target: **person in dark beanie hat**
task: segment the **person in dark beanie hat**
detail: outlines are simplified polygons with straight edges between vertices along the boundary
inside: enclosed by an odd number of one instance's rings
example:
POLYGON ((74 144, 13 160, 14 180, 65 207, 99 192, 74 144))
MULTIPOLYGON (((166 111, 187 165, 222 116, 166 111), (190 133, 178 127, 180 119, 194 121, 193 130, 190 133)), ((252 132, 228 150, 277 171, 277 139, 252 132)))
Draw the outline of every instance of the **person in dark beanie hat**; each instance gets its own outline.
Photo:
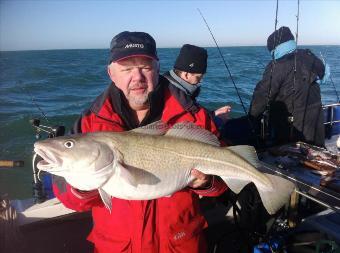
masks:
MULTIPOLYGON (((88 238, 94 245, 94 252, 99 253, 112 252, 116 253, 131 252, 135 253, 154 252, 160 253, 177 252, 206 253, 207 245, 204 232, 207 223, 199 207, 199 195, 215 197, 220 195, 226 191, 227 187, 223 180, 212 175, 206 175, 198 170, 192 169, 189 176, 194 179, 187 187, 169 196, 150 200, 136 200, 122 199, 102 194, 98 189, 105 182, 111 179, 112 173, 99 173, 102 169, 97 171, 91 170, 81 170, 82 176, 88 177, 86 191, 79 184, 79 174, 69 175, 66 179, 55 176, 53 182, 53 189, 56 196, 66 207, 79 211, 92 211, 93 223, 93 228, 88 238), (103 198, 111 204, 111 209, 107 208, 103 198)), ((169 126, 182 122, 190 122, 218 136, 218 131, 208 112, 203 107, 196 110, 189 110, 186 106, 185 93, 181 90, 170 84, 168 80, 159 74, 159 63, 157 55, 155 40, 148 34, 143 32, 131 32, 125 31, 115 36, 111 41, 107 71, 112 82, 107 87, 95 100, 76 122, 72 131, 73 134, 93 132, 117 132, 128 131, 160 121, 169 126)), ((133 168, 116 153, 107 159, 112 159, 125 168, 127 174, 133 168)), ((119 180, 115 183, 124 189, 130 185, 119 180)), ((97 162, 94 167, 108 166, 97 162)), ((147 159, 148 155, 144 156, 136 159, 147 159)))
MULTIPOLYGON (((196 100, 200 92, 200 83, 207 69, 207 61, 208 57, 207 50, 201 47, 189 44, 184 44, 180 50, 179 54, 176 59, 173 69, 163 74, 163 76, 169 80, 172 85, 185 92, 187 100, 191 107, 196 107, 200 106, 196 100)), ((220 127, 228 118, 229 113, 232 107, 229 106, 225 106, 218 109, 214 112, 212 112, 212 116, 216 124, 220 127)))
POLYGON ((267 42, 267 47, 270 52, 278 46, 278 45, 291 40, 294 40, 294 37, 292 33, 288 27, 282 26, 277 30, 275 31, 268 37, 267 42))
POLYGON ((204 74, 206 73, 207 65, 207 59, 208 57, 207 50, 203 48, 194 45, 186 44, 184 45, 183 45, 177 58, 174 65, 174 69, 190 73, 204 74))
POLYGON ((249 114, 261 130, 260 122, 266 122, 271 127, 268 131, 271 135, 269 142, 273 145, 278 145, 290 142, 299 141, 303 141, 320 146, 324 146, 324 134, 323 115, 319 83, 325 81, 327 75, 325 75, 325 67, 322 61, 318 58, 308 49, 298 49, 292 33, 288 27, 283 26, 271 34, 267 40, 267 47, 273 59, 267 66, 262 79, 255 87, 250 107, 249 114), (269 115, 269 121, 264 121, 264 115, 269 115))

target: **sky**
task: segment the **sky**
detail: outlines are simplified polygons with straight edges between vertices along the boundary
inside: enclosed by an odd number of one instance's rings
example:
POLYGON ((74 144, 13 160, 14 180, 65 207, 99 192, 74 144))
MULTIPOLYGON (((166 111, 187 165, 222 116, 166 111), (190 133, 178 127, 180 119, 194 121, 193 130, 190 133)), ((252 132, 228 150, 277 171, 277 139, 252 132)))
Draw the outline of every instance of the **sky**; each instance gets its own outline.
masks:
MULTIPOLYGON (((170 1, 131 1, 52 0, 0 0, 0 51, 63 49, 91 49, 108 48, 112 37, 122 31, 141 31, 149 33, 155 38, 158 48, 171 47, 179 47, 186 43, 207 47, 214 46, 214 42, 197 8, 201 10, 212 31, 219 46, 265 45, 268 35, 274 30, 275 22, 276 0, 263 0, 187 1, 174 0, 170 1)), ((300 0, 300 6, 298 44, 303 45, 340 45, 340 0, 300 0)), ((296 30, 297 0, 280 0, 278 11, 278 27, 285 25, 290 27, 294 34, 296 30)))

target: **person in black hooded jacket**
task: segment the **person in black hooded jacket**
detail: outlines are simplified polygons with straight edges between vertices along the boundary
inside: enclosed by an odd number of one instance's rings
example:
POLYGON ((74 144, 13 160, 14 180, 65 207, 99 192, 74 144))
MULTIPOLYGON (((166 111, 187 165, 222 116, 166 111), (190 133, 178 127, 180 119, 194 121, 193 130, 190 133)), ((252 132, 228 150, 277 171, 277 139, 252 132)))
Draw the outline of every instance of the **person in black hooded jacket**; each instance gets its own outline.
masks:
POLYGON ((269 122, 272 144, 277 145, 297 141, 302 141, 320 146, 324 146, 324 135, 323 114, 321 101, 320 88, 318 82, 324 78, 325 67, 322 61, 318 58, 308 49, 297 49, 294 37, 289 28, 283 26, 271 34, 268 38, 267 43, 267 47, 274 59, 267 66, 264 72, 262 80, 255 87, 250 107, 249 114, 254 121, 259 123, 264 113, 269 112, 269 122))

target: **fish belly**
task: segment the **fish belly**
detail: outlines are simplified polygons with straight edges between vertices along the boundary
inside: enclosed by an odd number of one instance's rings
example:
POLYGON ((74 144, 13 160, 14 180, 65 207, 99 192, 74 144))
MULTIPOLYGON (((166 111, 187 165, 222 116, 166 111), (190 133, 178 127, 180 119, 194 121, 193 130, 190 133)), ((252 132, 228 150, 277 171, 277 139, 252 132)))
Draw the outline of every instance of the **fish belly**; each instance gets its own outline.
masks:
POLYGON ((126 170, 130 176, 126 177, 126 173, 114 173, 113 177, 101 188, 113 197, 130 200, 149 200, 172 195, 174 193, 186 187, 190 181, 190 172, 193 167, 192 161, 179 158, 178 154, 162 149, 156 145, 148 145, 144 144, 140 147, 137 142, 135 145, 123 153, 124 160, 114 170, 126 170))

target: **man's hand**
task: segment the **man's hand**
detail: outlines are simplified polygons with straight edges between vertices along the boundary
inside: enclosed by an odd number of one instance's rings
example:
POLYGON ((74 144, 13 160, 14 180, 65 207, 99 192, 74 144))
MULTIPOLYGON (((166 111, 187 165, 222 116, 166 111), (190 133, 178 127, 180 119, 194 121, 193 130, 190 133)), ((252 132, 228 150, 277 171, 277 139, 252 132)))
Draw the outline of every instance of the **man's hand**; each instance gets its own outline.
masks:
POLYGON ((211 175, 207 175, 195 169, 192 169, 191 172, 191 176, 195 178, 194 179, 189 185, 189 187, 196 189, 197 188, 206 188, 210 186, 211 184, 212 177, 211 175))
POLYGON ((215 116, 221 119, 223 123, 225 123, 229 117, 229 114, 231 110, 231 106, 227 105, 228 106, 224 106, 216 110, 215 111, 215 116))

